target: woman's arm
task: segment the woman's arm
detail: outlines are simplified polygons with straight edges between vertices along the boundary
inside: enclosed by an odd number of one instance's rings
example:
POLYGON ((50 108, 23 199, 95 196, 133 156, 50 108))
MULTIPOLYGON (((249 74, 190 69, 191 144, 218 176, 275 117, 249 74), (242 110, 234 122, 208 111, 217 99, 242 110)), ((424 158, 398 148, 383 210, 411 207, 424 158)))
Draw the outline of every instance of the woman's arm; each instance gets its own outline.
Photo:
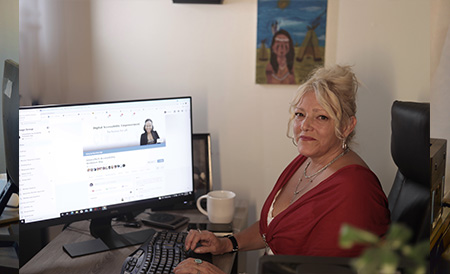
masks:
MULTIPOLYGON (((233 247, 231 241, 227 238, 220 238, 216 237, 213 233, 208 231, 204 231, 190 230, 185 242, 185 246, 186 250, 192 249, 197 253, 205 253, 209 252, 215 255, 227 253, 232 251, 233 247), (203 245, 198 247, 196 246, 199 241, 203 245)), ((239 250, 244 251, 257 249, 264 248, 265 244, 261 237, 259 233, 259 220, 256 223, 242 231, 234 235, 237 241, 239 250)))
MULTIPOLYGON (((251 250, 260 249, 265 247, 265 243, 262 238, 259 232, 259 221, 258 221, 254 223, 254 224, 240 232, 234 235, 237 241, 238 245, 240 251, 246 251, 251 250)), ((230 243, 231 248, 230 249, 231 251, 232 246, 230 241, 228 240, 230 243)))

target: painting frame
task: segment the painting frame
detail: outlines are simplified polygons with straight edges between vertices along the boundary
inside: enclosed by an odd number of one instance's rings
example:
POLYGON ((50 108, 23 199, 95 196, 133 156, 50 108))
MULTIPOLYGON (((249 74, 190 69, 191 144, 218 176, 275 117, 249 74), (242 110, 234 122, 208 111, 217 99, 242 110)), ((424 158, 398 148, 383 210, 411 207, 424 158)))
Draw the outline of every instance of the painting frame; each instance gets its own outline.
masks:
POLYGON ((326 31, 328 0, 258 0, 256 52, 256 68, 255 83, 260 84, 297 85, 303 83, 308 77, 313 70, 325 64, 326 31))

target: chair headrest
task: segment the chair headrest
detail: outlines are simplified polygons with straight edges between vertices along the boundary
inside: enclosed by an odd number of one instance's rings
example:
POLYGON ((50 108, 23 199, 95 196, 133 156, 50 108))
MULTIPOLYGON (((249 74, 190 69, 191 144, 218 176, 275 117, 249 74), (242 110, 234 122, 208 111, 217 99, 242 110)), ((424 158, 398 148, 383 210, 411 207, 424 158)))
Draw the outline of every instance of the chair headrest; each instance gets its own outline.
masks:
POLYGON ((408 102, 395 101, 392 106, 391 113, 391 128, 392 132, 391 137, 391 154, 394 161, 398 168, 404 176, 424 185, 429 185, 430 177, 430 172, 429 168, 430 164, 430 103, 408 102))

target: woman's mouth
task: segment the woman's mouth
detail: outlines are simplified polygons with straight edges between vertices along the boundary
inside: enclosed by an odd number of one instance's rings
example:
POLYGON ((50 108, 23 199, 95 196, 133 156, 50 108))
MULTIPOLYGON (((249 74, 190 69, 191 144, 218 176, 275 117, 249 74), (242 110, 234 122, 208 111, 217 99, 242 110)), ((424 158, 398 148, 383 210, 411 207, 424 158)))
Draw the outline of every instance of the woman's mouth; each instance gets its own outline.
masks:
POLYGON ((316 139, 308 136, 301 136, 298 138, 302 141, 312 141, 316 139))

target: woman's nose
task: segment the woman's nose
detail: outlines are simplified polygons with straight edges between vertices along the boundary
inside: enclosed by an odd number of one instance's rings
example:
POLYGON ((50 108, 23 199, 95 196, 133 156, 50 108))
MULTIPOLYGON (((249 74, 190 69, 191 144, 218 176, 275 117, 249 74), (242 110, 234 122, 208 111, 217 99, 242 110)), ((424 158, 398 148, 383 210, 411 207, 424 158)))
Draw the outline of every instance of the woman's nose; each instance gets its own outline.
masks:
POLYGON ((301 125, 301 130, 306 131, 311 129, 311 122, 309 118, 310 117, 305 117, 302 122, 301 125))

